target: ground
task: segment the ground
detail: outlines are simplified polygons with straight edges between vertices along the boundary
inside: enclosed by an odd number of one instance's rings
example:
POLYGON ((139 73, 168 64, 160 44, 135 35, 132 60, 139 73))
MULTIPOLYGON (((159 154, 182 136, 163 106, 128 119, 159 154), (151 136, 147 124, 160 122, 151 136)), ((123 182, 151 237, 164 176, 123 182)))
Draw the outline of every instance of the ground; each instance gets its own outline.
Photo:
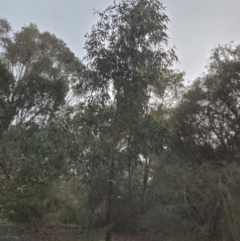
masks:
MULTIPOLYGON (((99 241, 95 239, 87 239, 85 235, 84 234, 78 235, 78 230, 76 229, 62 228, 47 228, 39 230, 39 232, 31 231, 24 234, 21 238, 25 241, 92 241, 94 240, 99 241)), ((143 236, 122 235, 120 236, 115 234, 114 236, 113 234, 113 241, 152 241, 152 239, 145 237, 147 236, 141 235, 143 236)), ((98 240, 101 241, 102 239, 98 240)))

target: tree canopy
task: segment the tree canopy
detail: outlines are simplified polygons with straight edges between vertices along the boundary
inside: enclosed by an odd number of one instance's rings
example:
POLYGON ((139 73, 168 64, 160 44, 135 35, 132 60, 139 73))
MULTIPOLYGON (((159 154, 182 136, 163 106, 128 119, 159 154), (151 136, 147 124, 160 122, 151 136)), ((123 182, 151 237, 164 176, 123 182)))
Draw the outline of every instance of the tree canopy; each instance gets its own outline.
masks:
POLYGON ((0 89, 0 107, 1 111, 0 130, 0 134, 7 129, 12 122, 19 123, 23 123, 27 124, 34 120, 41 124, 52 118, 52 114, 58 110, 60 106, 64 104, 66 95, 68 92, 69 86, 75 82, 81 74, 82 64, 69 49, 64 42, 48 32, 40 33, 36 25, 32 24, 22 28, 20 32, 13 33, 9 24, 6 19, 0 19, 0 26, 1 66, 0 89))
POLYGON ((240 159, 240 45, 232 43, 225 45, 220 45, 213 49, 205 72, 188 86, 184 85, 184 73, 174 69, 173 63, 178 60, 173 48, 168 46, 169 39, 167 29, 169 21, 163 4, 157 0, 120 0, 102 11, 97 12, 98 20, 86 38, 85 48, 86 55, 82 63, 67 46, 64 42, 48 32, 40 32, 35 24, 24 26, 19 32, 13 32, 7 20, 0 18, 0 209, 0 233, 26 231, 33 228, 37 233, 32 236, 41 236, 41 230, 54 228, 54 232, 48 234, 50 239, 64 238, 65 233, 68 240, 80 239, 85 241, 106 240, 163 240, 216 241, 220 240, 233 241, 240 239, 239 225, 240 216, 237 211, 239 205, 240 159), (74 93, 73 102, 67 99, 74 93), (59 237, 52 237, 55 231, 59 237))

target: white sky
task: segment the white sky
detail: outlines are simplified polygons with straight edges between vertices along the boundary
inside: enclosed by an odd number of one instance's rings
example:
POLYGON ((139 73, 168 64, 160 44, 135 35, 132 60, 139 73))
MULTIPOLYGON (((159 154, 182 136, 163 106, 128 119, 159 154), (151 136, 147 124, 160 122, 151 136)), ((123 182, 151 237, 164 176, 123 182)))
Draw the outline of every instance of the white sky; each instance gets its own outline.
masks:
MULTIPOLYGON (((175 66, 182 71, 186 71, 186 80, 193 80, 203 72, 209 56, 211 49, 219 44, 223 44, 228 43, 233 40, 239 44, 240 32, 239 26, 240 22, 240 0, 164 0, 164 5, 166 8, 166 12, 170 19, 169 28, 170 46, 176 45, 176 52, 181 63, 175 66)), ((113 0, 32 0, 0 0, 0 17, 6 18, 11 24, 14 31, 19 30, 22 26, 27 25, 31 22, 36 24, 41 31, 48 31, 66 42, 69 47, 78 57, 82 58, 84 54, 83 46, 85 41, 84 37, 85 33, 90 32, 92 26, 97 20, 97 16, 94 16, 93 9, 100 10, 104 10, 108 5, 112 4, 113 0)))

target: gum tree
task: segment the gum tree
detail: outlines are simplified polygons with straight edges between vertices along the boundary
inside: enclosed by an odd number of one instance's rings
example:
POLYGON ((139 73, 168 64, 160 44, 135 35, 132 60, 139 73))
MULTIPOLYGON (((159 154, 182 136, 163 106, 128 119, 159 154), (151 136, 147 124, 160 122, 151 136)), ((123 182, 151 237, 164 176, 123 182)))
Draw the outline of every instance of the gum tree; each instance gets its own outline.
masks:
MULTIPOLYGON (((19 32, 13 32, 8 21, 4 19, 0 19, 0 138, 4 140, 4 133, 7 132, 11 125, 21 125, 27 127, 34 123, 41 126, 46 124, 53 118, 55 113, 60 110, 60 107, 64 105, 66 96, 70 85, 74 83, 81 76, 82 65, 62 40, 59 39, 54 35, 47 32, 40 32, 35 24, 23 27, 19 32)), ((8 163, 0 159, 0 165, 7 178, 9 175, 8 163)))
MULTIPOLYGON (((122 138, 131 138, 131 132, 138 131, 139 123, 143 117, 148 111, 148 104, 151 91, 156 83, 159 85, 161 77, 168 69, 174 60, 177 60, 173 49, 167 49, 168 40, 167 31, 167 24, 169 20, 164 12, 164 8, 161 2, 157 0, 123 0, 118 3, 114 2, 115 3, 102 12, 98 12, 100 19, 98 23, 93 26, 91 33, 86 36, 87 40, 85 46, 87 53, 85 59, 87 61, 90 72, 89 80, 83 84, 85 88, 89 93, 89 97, 87 101, 87 108, 91 108, 96 105, 101 106, 109 105, 112 110, 112 114, 109 123, 111 134, 111 143, 110 152, 108 156, 108 183, 106 217, 108 226, 111 222, 111 214, 115 177, 117 170, 117 165, 121 162, 119 153, 126 147, 126 143, 122 138)), ((111 241, 111 231, 107 231, 106 241, 111 241)), ((94 117, 94 113, 92 113, 92 118, 94 117)))
POLYGON ((63 41, 59 39, 54 35, 47 32, 40 32, 35 24, 23 27, 19 32, 13 32, 8 21, 4 19, 0 19, 0 101, 0 135, 7 130, 10 124, 14 121, 20 123, 29 123, 37 119, 38 123, 46 123, 55 111, 65 102, 65 98, 68 91, 69 85, 78 79, 80 75, 82 66, 80 62, 70 50, 63 41))

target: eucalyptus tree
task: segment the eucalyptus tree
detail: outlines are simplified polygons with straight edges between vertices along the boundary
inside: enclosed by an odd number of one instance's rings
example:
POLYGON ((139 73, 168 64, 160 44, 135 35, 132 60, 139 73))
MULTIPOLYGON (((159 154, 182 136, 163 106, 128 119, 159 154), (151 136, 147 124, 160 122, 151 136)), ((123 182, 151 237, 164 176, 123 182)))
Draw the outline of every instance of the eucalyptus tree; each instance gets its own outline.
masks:
MULTIPOLYGON (((164 8, 161 2, 157 0, 124 0, 109 6, 104 12, 98 12, 100 19, 98 23, 94 25, 90 34, 86 35, 87 40, 85 46, 87 53, 85 59, 91 72, 87 82, 82 84, 89 93, 88 104, 88 108, 94 105, 104 106, 110 105, 112 109, 112 113, 109 123, 111 132, 110 135, 110 150, 108 156, 108 171, 107 212, 106 211, 107 225, 111 224, 111 212, 113 193, 113 186, 116 171, 116 165, 121 162, 119 153, 127 147, 123 137, 130 136, 130 131, 140 129, 139 122, 147 111, 150 92, 153 87, 176 58, 173 48, 166 50, 168 42, 167 28, 168 18, 164 12, 164 8)), ((111 231, 108 231, 106 238, 107 241, 111 240, 111 231)))
MULTIPOLYGON (((81 76, 82 64, 69 49, 64 42, 48 32, 41 33, 38 29, 36 25, 32 24, 24 27, 18 32, 13 32, 8 21, 4 19, 0 19, 0 109, 0 138, 8 130, 10 125, 24 124, 26 127, 35 122, 40 125, 45 124, 54 117, 54 113, 59 110, 61 106, 65 103, 65 98, 71 85, 81 76)), ((0 164, 7 176, 8 175, 7 164, 1 160, 0 164)))
POLYGON ((204 75, 200 77, 191 85, 189 89, 184 95, 179 105, 173 113, 172 118, 173 129, 175 130, 176 143, 179 149, 183 153, 189 153, 192 160, 193 158, 200 164, 206 160, 223 161, 232 161, 238 159, 240 149, 239 148, 240 138, 239 140, 240 128, 239 124, 240 108, 239 102, 240 94, 240 80, 239 76, 240 52, 240 45, 227 45, 219 46, 213 50, 211 56, 207 71, 204 75))
POLYGON ((50 118, 52 113, 58 110, 59 106, 64 103, 65 99, 70 83, 77 80, 81 71, 82 65, 62 40, 58 39, 55 35, 45 32, 41 33, 38 29, 36 25, 32 24, 24 27, 18 32, 13 32, 9 23, 4 19, 0 19, 1 68, 5 67, 8 71, 8 78, 1 76, 0 81, 0 106, 1 110, 0 129, 0 134, 7 129, 13 120, 23 123, 28 123, 34 120, 38 119, 38 123, 45 122, 50 118))

